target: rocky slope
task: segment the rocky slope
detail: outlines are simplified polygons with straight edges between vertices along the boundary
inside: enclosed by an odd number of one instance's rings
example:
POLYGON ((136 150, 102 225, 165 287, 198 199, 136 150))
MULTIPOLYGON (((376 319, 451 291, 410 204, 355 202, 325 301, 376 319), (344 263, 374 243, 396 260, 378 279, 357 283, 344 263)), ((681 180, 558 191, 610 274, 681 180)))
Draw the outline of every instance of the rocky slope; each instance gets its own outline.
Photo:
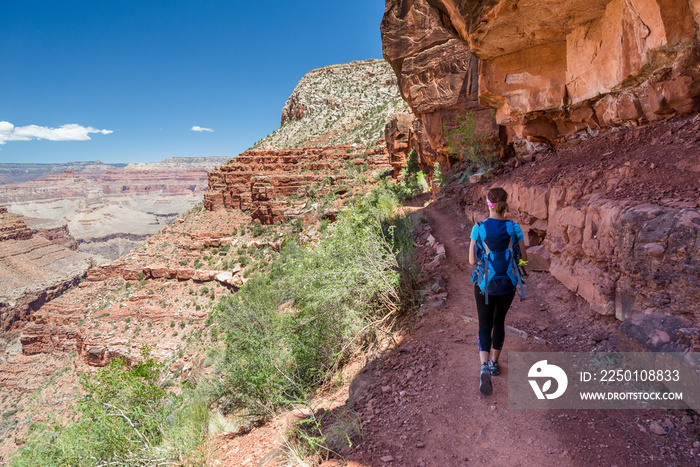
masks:
POLYGON ((399 95, 395 77, 391 69, 383 60, 370 59, 343 64, 329 66, 310 71, 301 79, 282 110, 281 127, 255 144, 251 149, 274 149, 286 147, 312 146, 316 147, 353 144, 363 146, 374 143, 383 136, 384 125, 391 115, 407 107, 399 95))
POLYGON ((611 128, 637 125, 700 111, 700 71, 698 67, 698 26, 700 19, 700 6, 697 1, 617 0, 550 2, 520 2, 516 0, 467 1, 463 0, 387 0, 382 29, 385 58, 394 66, 402 93, 415 113, 421 115, 433 148, 440 147, 441 127, 430 123, 435 117, 435 109, 475 109, 477 94, 479 104, 496 110, 496 121, 501 127, 501 139, 523 153, 547 145, 583 140, 611 128), (481 63, 477 72, 477 58, 481 63))
POLYGON ((31 312, 37 310, 45 303, 78 283, 91 265, 91 259, 85 254, 77 251, 77 245, 64 226, 49 226, 35 222, 35 229, 29 228, 23 217, 7 212, 6 208, 0 206, 0 285, 0 331, 9 331, 19 322, 28 319, 31 312))
POLYGON ((204 205, 207 210, 215 210, 220 207, 250 212, 250 217, 268 225, 302 216, 307 210, 310 200, 339 196, 351 191, 358 173, 366 173, 365 179, 378 170, 382 172, 392 171, 384 146, 377 146, 370 150, 358 150, 350 146, 289 148, 274 150, 255 150, 247 151, 209 173, 209 189, 205 195, 204 205))
POLYGON ((180 214, 201 201, 206 187, 207 171, 227 161, 227 158, 172 158, 158 163, 132 164, 119 168, 102 164, 79 164, 61 173, 48 173, 37 179, 18 183, 11 183, 0 186, 0 204, 6 205, 9 211, 31 217, 66 222, 71 233, 78 241, 80 250, 93 255, 99 263, 121 256, 171 222, 180 214))

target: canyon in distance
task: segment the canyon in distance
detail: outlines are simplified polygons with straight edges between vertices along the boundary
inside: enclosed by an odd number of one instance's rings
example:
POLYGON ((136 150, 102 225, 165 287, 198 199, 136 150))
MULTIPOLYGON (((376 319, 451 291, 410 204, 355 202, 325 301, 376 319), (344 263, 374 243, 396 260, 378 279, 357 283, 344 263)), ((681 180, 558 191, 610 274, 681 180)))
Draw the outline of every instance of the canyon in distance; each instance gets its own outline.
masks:
MULTIPOLYGON (((223 371, 224 364, 244 366, 232 349, 235 341, 250 345, 226 328, 241 317, 226 317, 226 308, 292 262, 307 266, 296 254, 328 249, 324 241, 334 236, 347 212, 355 216, 371 198, 381 206, 382 190, 410 190, 388 220, 376 220, 388 247, 381 258, 395 258, 392 248, 411 251, 412 301, 392 301, 391 310, 367 325, 372 335, 359 333, 332 357, 321 383, 295 404, 279 401, 263 404, 264 417, 233 410, 230 399, 218 396, 207 402, 206 440, 196 450, 204 466, 696 465, 700 461, 700 415, 694 410, 511 410, 508 406, 508 352, 677 352, 690 357, 700 353, 700 2, 694 0, 515 1, 388 0, 380 28, 384 57, 309 70, 281 109, 280 127, 244 152, 227 158, 172 158, 147 164, 103 164, 100 161, 54 164, 0 164, 0 466, 32 441, 32 424, 56 417, 66 421, 81 394, 81 375, 98 375, 117 358, 136 366, 144 350, 164 367, 158 386, 176 393, 233 373, 223 371), (509 194, 508 217, 522 225, 529 261, 526 300, 515 300, 507 320, 503 375, 494 378, 494 396, 481 397, 475 341, 479 329, 468 255, 471 226, 489 215, 484 196, 493 185, 509 194), (318 450, 298 447, 312 438, 318 450)), ((294 338, 318 338, 319 343, 347 338, 342 331, 323 341, 320 336, 325 321, 303 315, 312 304, 287 299, 271 304, 269 291, 238 315, 255 316, 246 332, 252 335, 275 321, 301 316, 279 341, 259 352, 275 364, 294 346, 294 338)), ((302 289, 332 281, 328 278, 296 284, 302 289)), ((335 303, 335 292, 317 301, 335 303)))

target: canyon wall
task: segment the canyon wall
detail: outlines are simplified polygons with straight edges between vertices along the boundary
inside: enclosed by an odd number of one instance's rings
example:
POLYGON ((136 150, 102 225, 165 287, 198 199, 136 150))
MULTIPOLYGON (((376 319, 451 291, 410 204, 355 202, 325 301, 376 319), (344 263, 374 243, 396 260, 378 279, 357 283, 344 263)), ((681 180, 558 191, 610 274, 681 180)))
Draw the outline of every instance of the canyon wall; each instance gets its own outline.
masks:
MULTIPOLYGON (((592 2, 543 0, 531 2, 512 0, 387 0, 382 30, 385 57, 394 67, 404 96, 414 112, 420 116, 435 106, 449 106, 469 96, 483 106, 496 109, 495 119, 503 128, 502 135, 521 152, 529 152, 549 145, 586 139, 610 128, 643 124, 700 111, 700 81, 698 31, 700 7, 696 0, 597 0, 592 2), (481 61, 477 82, 475 56, 481 61), (439 60, 431 64, 428 56, 439 60)), ((436 129, 423 117, 433 148, 441 146, 434 141, 436 129)))
MULTIPOLYGON (((71 165, 61 173, 53 173, 54 166, 47 166, 43 175, 36 179, 22 182, 0 185, 0 204, 7 206, 8 211, 35 218, 67 223, 69 230, 78 243, 81 251, 91 254, 100 263, 120 257, 171 222, 180 214, 200 202, 207 185, 207 171, 225 162, 229 158, 171 158, 161 162, 145 164, 130 164, 120 167, 97 163, 71 165)), ((4 168, 7 176, 17 178, 17 163, 4 168)), ((42 168, 34 168, 36 173, 42 168)))
POLYGON ((77 245, 68 232, 64 225, 39 228, 34 230, 29 227, 22 216, 9 213, 6 208, 0 206, 0 262, 3 266, 0 270, 0 330, 9 331, 17 321, 27 321, 31 312, 35 311, 45 303, 78 283, 92 264, 88 255, 76 251, 77 245))
POLYGON ((329 194, 342 195, 352 189, 352 179, 345 170, 349 169, 366 172, 378 170, 392 171, 384 145, 360 152, 351 146, 287 148, 275 150, 249 150, 209 173, 209 189, 204 197, 204 207, 210 211, 222 207, 250 212, 251 217, 265 224, 270 224, 300 216, 309 199, 313 200, 329 194))
MULTIPOLYGON (((470 51, 468 46, 461 38, 457 37, 443 14, 424 0, 388 0, 381 24, 383 51, 384 58, 390 63, 396 75, 400 92, 418 121, 416 124, 405 122, 405 128, 412 127, 417 140, 408 147, 415 147, 421 156, 421 166, 432 166, 433 162, 447 163, 448 143, 447 132, 459 125, 457 119, 469 112, 475 118, 477 130, 489 133, 493 139, 498 139, 499 131, 489 109, 478 103, 479 61, 470 51), (418 143, 426 139, 431 149, 427 151, 418 143)), ((387 139, 402 139, 407 131, 394 132, 397 126, 387 127, 387 139)), ((403 154, 407 153, 402 148, 389 145, 390 154, 403 154)))

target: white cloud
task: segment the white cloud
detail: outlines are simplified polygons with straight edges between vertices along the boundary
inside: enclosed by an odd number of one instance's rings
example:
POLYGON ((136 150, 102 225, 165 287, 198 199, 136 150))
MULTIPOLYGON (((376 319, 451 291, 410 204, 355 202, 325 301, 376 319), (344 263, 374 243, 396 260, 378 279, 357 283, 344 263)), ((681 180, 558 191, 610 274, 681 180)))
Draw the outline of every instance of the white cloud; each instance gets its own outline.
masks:
POLYGON ((198 126, 194 126, 190 129, 193 131, 200 132, 214 132, 214 130, 210 128, 202 127, 198 126))
POLYGON ((43 139, 53 141, 83 141, 91 139, 89 134, 94 133, 100 133, 106 135, 114 132, 106 129, 101 130, 91 127, 86 127, 76 124, 66 124, 58 128, 54 128, 32 125, 17 127, 6 121, 0 121, 0 145, 4 144, 8 141, 28 141, 36 139, 43 139))

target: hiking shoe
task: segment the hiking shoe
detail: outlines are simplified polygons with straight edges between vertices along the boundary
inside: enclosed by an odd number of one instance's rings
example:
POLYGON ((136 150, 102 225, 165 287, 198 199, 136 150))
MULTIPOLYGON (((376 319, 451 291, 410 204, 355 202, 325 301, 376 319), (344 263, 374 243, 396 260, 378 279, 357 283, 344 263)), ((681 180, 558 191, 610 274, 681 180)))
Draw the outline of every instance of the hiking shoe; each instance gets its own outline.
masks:
POLYGON ((494 362, 493 360, 489 360, 488 365, 489 371, 492 376, 496 376, 500 374, 500 368, 498 362, 494 362))
POLYGON ((488 364, 482 364, 481 367, 479 383, 479 389, 482 394, 487 395, 491 395, 493 391, 491 380, 491 375, 488 364))

